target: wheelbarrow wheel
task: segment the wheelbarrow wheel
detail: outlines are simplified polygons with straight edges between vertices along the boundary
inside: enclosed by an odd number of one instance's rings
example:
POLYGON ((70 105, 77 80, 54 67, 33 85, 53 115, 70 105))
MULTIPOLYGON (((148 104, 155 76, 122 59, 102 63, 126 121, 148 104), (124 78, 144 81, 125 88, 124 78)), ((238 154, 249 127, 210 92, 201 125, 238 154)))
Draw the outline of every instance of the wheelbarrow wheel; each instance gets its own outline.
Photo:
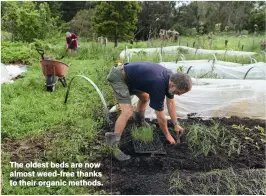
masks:
POLYGON ((55 85, 51 86, 47 86, 46 88, 48 92, 52 92, 55 91, 55 85))
POLYGON ((55 90, 57 79, 57 77, 52 75, 48 75, 47 77, 46 75, 46 90, 49 92, 53 92, 55 90))

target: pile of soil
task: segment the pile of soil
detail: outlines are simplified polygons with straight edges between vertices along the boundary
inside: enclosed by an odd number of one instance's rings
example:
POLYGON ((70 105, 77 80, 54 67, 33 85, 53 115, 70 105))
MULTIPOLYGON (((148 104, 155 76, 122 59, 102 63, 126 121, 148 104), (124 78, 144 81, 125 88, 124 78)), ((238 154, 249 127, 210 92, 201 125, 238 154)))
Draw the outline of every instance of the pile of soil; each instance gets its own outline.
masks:
MULTIPOLYGON (((113 194, 136 195, 140 194, 144 195, 149 194, 155 195, 174 194, 178 193, 171 188, 170 181, 174 174, 178 171, 184 176, 192 175, 199 172, 207 172, 218 169, 223 170, 230 168, 237 169, 241 168, 245 169, 260 169, 265 168, 265 145, 259 141, 260 149, 255 148, 254 145, 244 138, 240 131, 235 131, 232 127, 233 124, 240 125, 240 124, 251 129, 252 134, 261 134, 258 130, 253 127, 258 126, 265 127, 265 121, 261 120, 256 120, 245 118, 231 117, 233 118, 217 118, 210 120, 203 120, 199 118, 191 118, 184 120, 179 120, 180 122, 185 124, 198 123, 208 126, 214 121, 217 122, 226 127, 226 130, 236 135, 241 142, 241 151, 239 155, 235 154, 228 156, 225 154, 209 154, 207 157, 203 156, 195 156, 188 148, 186 141, 186 133, 181 139, 181 145, 170 145, 166 140, 158 128, 154 129, 158 133, 167 153, 166 155, 142 154, 135 153, 130 134, 130 128, 134 125, 134 121, 130 120, 123 134, 121 142, 121 150, 127 154, 131 155, 131 159, 127 161, 122 162, 112 159, 111 155, 102 161, 103 165, 102 169, 104 174, 108 176, 108 180, 105 184, 105 191, 109 194, 113 194)), ((114 114, 110 117, 114 123, 118 114, 114 114)), ((106 127, 102 132, 113 131, 106 127)), ((200 184, 194 184, 195 188, 200 184)), ((185 192, 179 192, 179 194, 185 194, 185 192)))

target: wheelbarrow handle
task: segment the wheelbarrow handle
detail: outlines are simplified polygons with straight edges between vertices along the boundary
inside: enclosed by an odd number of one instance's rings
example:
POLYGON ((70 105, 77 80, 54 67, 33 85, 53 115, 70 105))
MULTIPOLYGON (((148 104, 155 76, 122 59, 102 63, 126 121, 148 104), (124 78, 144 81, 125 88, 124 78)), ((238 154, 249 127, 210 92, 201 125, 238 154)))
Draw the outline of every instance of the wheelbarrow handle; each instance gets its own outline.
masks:
POLYGON ((43 49, 39 48, 36 48, 37 52, 41 55, 42 59, 44 59, 44 53, 43 49))

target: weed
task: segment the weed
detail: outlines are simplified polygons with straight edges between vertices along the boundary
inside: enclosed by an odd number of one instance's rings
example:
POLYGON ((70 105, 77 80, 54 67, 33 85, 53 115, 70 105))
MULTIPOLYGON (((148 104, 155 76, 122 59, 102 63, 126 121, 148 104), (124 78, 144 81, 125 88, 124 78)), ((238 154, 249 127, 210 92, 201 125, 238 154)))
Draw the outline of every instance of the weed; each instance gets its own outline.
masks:
POLYGON ((184 183, 183 183, 181 178, 180 177, 178 170, 177 170, 171 175, 170 180, 170 191, 171 189, 175 189, 182 190, 184 187, 184 183))

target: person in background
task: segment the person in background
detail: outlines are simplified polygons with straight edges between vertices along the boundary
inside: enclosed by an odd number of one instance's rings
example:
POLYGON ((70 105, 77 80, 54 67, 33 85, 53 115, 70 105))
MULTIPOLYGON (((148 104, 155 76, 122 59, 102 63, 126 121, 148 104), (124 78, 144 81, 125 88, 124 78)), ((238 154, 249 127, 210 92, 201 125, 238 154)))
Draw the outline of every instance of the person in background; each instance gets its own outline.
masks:
POLYGON ((74 50, 77 55, 77 49, 78 45, 77 41, 78 37, 73 33, 67 32, 66 35, 66 42, 67 54, 70 55, 72 49, 73 50, 74 50))
POLYGON ((128 120, 132 115, 139 125, 148 127, 149 125, 145 120, 145 110, 148 103, 150 100, 149 106, 155 110, 155 111, 160 128, 165 136, 166 140, 171 144, 176 144, 176 142, 168 130, 167 122, 164 111, 164 101, 166 96, 166 105, 175 131, 178 137, 182 136, 184 129, 182 128, 177 120, 176 113, 176 106, 174 98, 174 94, 179 96, 191 90, 192 86, 192 80, 187 74, 180 72, 174 73, 160 65, 152 62, 130 62, 132 63, 127 63, 113 67, 108 76, 107 79, 113 89, 117 101, 120 105, 122 111, 115 124, 114 132, 107 132, 105 135, 107 144, 116 148, 113 152, 114 157, 118 160, 123 161, 130 159, 130 156, 123 153, 119 148, 120 139, 128 120), (137 111, 133 112, 130 95, 135 94, 139 99, 137 106, 137 111))

